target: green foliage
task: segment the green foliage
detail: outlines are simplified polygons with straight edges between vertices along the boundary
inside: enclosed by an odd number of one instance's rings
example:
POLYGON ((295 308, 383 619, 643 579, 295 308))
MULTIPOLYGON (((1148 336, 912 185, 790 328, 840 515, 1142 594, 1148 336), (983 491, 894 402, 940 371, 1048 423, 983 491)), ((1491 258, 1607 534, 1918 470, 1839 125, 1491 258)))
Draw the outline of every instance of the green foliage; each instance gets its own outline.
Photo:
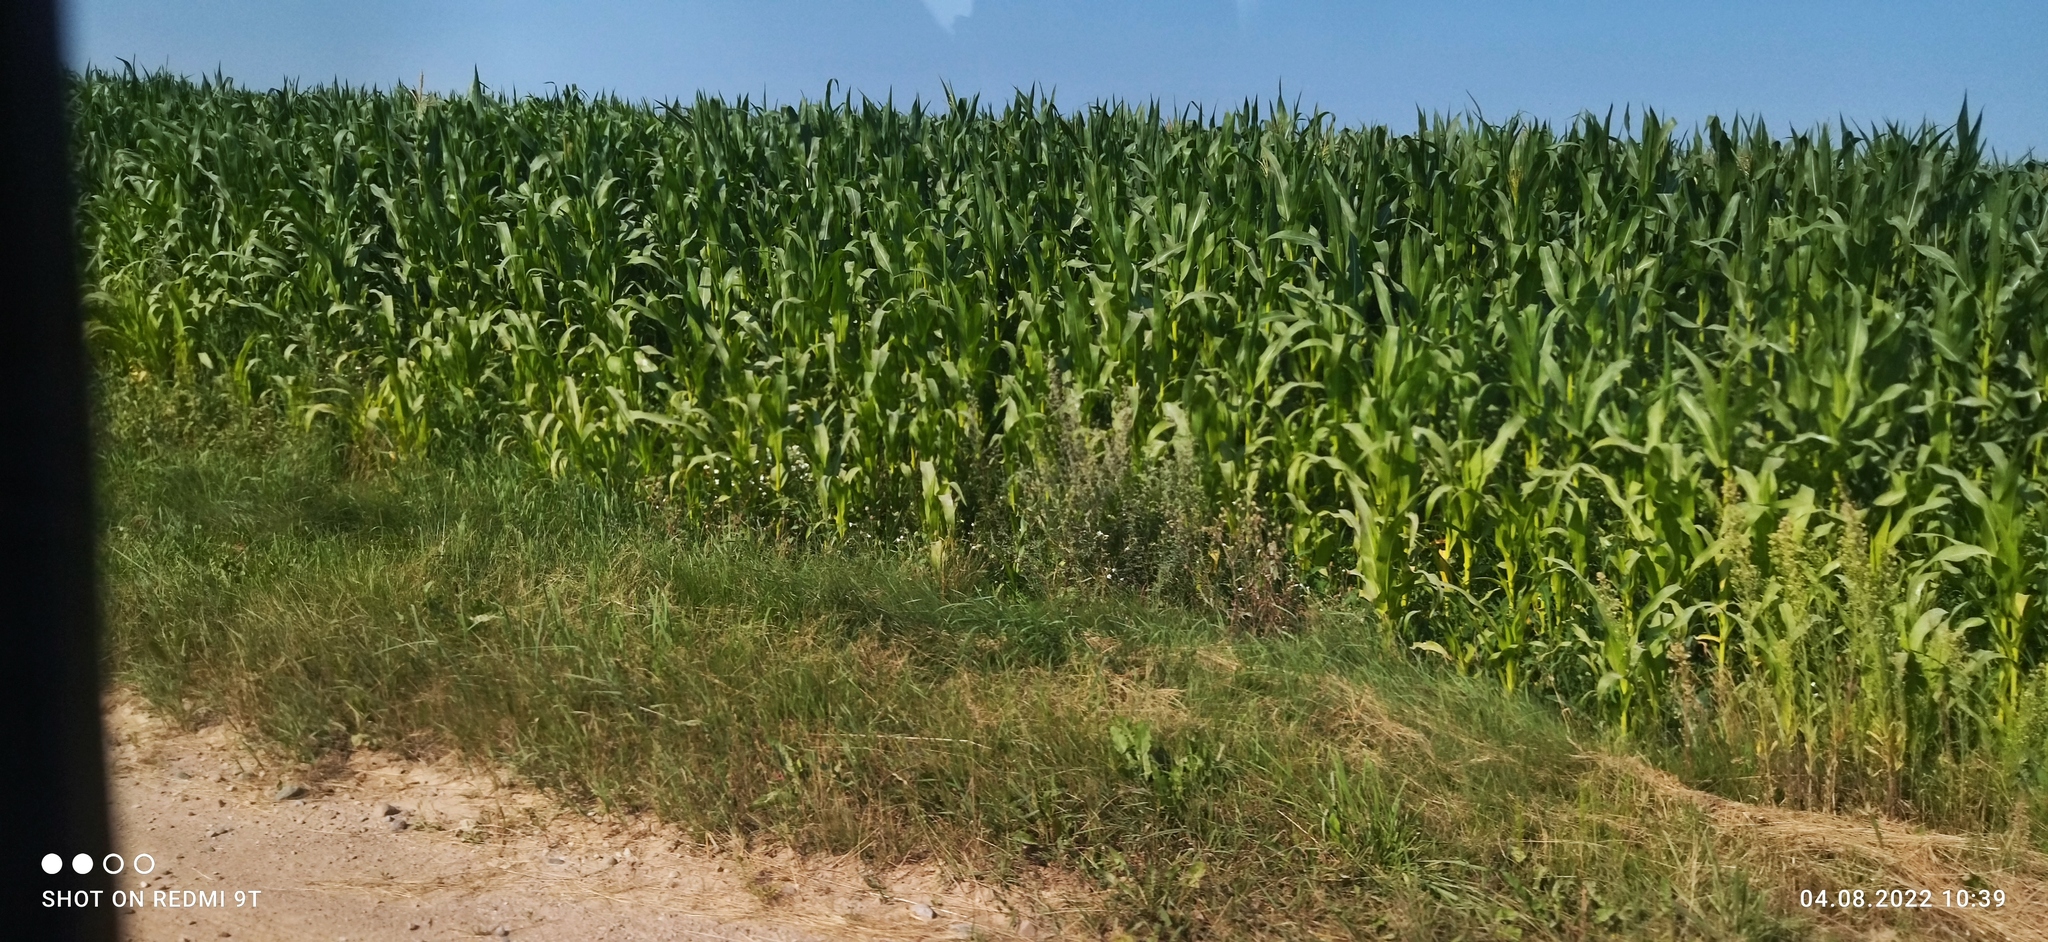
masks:
MULTIPOLYGON (((987 882, 1032 885, 1051 866, 1064 911, 1038 921, 1071 936, 1156 938, 1758 938, 1760 925, 1793 939, 1816 936, 1780 846, 1717 832, 1700 814, 1614 774, 1552 710, 1490 682, 1381 656, 1346 617, 1313 620, 1288 633, 1246 636, 1223 620, 1126 597, 1035 599, 942 582, 921 551, 792 550, 745 531, 671 533, 659 507, 578 483, 538 480, 504 458, 363 473, 284 423, 230 410, 202 422, 167 421, 202 411, 185 397, 125 384, 113 390, 103 468, 110 653, 115 676, 169 711, 230 721, 264 747, 306 760, 365 745, 433 754, 449 748, 504 767, 583 809, 656 813, 684 835, 859 855, 879 868, 919 859, 987 882)), ((1801 859, 1802 874, 1855 875, 1827 859, 1801 859)), ((2006 865, 1980 852, 1969 864, 1997 877, 2006 865)))
POLYGON ((1676 740, 1786 801, 1907 805, 1937 776, 2026 747, 2029 680, 2042 658, 2048 381, 2047 169, 1988 158, 1967 112, 1953 127, 1769 133, 1763 124, 1583 118, 1566 127, 1427 119, 1406 135, 1258 105, 1215 116, 1104 104, 1066 113, 1028 94, 995 111, 971 100, 903 109, 849 98, 777 108, 709 99, 653 108, 573 92, 520 100, 339 88, 257 91, 133 72, 81 76, 73 104, 95 342, 106 366, 273 403, 345 439, 362 465, 408 455, 497 451, 551 474, 627 484, 647 481, 676 515, 828 541, 909 539, 943 570, 985 561, 1022 582, 1117 583, 1205 598, 1246 580, 1267 598, 1243 610, 1294 613, 1297 585, 1369 607, 1377 639, 1586 706, 1632 734, 1676 740))
POLYGON ((1377 769, 1369 761, 1354 770, 1341 754, 1333 754, 1324 784, 1326 797, 1319 823, 1323 836, 1337 847, 1377 867, 1401 870, 1415 867, 1420 841, 1402 808, 1399 796, 1386 787, 1377 769))

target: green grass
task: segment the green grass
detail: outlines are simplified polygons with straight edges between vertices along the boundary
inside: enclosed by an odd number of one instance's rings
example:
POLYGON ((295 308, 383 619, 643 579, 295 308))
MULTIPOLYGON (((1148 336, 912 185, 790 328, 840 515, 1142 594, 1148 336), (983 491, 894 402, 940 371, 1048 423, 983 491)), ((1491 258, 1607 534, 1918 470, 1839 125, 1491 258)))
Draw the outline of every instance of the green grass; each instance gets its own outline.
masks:
POLYGON ((1244 634, 1217 616, 1108 591, 1026 598, 963 575, 941 581, 917 550, 795 548, 736 531, 684 527, 637 497, 545 480, 502 460, 352 470, 336 443, 243 408, 117 380, 109 390, 103 453, 111 670, 154 702, 186 717, 216 715, 307 759, 365 744, 428 752, 450 748, 507 765, 571 802, 656 814, 687 829, 892 860, 926 857, 996 880, 1049 864, 1082 875, 1105 893, 1095 926, 1145 937, 1802 938, 1824 929, 1796 907, 1796 888, 1854 871, 1848 863, 1776 852, 1715 830, 1697 809, 1596 761, 1614 742, 1499 684, 1391 654, 1343 608, 1313 614, 1296 632, 1244 634))

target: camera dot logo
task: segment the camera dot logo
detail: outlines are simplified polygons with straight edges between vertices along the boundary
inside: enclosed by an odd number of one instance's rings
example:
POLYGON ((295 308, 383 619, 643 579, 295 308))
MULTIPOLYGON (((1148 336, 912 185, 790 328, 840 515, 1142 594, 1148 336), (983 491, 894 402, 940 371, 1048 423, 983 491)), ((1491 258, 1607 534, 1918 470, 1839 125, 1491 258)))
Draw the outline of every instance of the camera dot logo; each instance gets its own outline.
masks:
POLYGON ((95 863, 89 854, 80 853, 74 856, 71 862, 73 871, 80 875, 90 873, 95 863))
POLYGON ((63 861, 60 855, 53 853, 48 853, 42 859, 42 869, 46 874, 55 875, 63 868, 63 861))

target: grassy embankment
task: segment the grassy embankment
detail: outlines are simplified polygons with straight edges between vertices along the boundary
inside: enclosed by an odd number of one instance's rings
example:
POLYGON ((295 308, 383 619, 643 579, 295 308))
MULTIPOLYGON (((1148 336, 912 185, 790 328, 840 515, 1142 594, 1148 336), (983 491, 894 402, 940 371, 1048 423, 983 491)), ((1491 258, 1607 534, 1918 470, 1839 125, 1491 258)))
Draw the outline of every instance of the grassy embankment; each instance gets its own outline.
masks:
MULTIPOLYGON (((334 444, 254 413, 114 382, 104 459, 113 671, 159 705, 228 718, 308 758, 358 745, 464 752, 506 764, 570 800, 658 814, 695 831, 894 860, 927 855, 993 880, 1048 863, 1099 881, 1108 894, 1095 924, 1143 935, 1786 938, 1893 922, 1885 913, 1834 923, 1797 909, 1797 889, 1901 880, 1880 855, 1832 854, 1718 824, 1697 801, 1602 757, 1622 754, 1611 740, 1491 681, 1389 655, 1349 610, 1325 610, 1291 633, 1243 634, 1219 617, 1116 594, 1035 599, 995 594, 968 578, 942 585, 920 553, 795 551, 744 532, 678 532, 658 507, 598 489, 549 482, 500 463, 351 470, 334 444)), ((1987 834, 1965 859, 1981 874, 2013 867, 2012 835, 1987 834)), ((1941 930, 1944 915, 1906 914, 1892 925, 1941 930)))

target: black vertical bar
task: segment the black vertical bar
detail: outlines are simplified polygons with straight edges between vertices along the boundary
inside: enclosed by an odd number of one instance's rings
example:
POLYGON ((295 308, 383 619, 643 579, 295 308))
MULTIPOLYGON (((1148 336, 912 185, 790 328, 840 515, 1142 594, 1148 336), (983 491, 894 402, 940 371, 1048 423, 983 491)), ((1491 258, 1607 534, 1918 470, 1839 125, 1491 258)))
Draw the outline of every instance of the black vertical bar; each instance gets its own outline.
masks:
POLYGON ((98 696, 97 634, 87 367, 77 292, 63 73, 55 0, 0 0, 0 821, 5 829, 0 872, 7 911, 0 935, 20 939, 101 940, 113 938, 114 914, 105 892, 112 885, 100 862, 110 848, 104 760, 98 696), (46 891, 102 890, 95 906, 51 906, 46 891), (45 872, 44 857, 58 853, 64 865, 55 876, 45 872), (71 862, 80 854, 91 855, 90 872, 74 874, 71 862))

